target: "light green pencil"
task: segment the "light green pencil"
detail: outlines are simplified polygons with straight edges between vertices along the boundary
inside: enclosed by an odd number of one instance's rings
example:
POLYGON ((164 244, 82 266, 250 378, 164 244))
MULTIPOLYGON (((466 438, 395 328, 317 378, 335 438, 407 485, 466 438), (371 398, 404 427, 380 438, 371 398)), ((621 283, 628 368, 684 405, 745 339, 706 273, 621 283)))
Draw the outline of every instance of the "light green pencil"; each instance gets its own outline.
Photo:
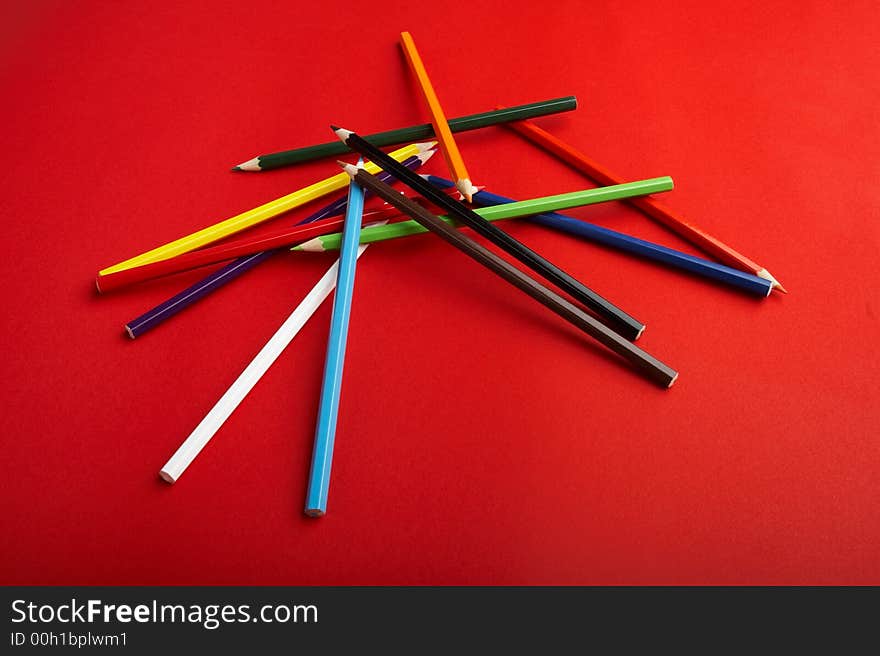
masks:
MULTIPOLYGON (((501 220, 546 213, 569 208, 672 190, 673 182, 669 176, 661 177, 521 201, 480 208, 473 210, 483 218, 489 221, 501 220)), ((424 233, 428 231, 415 221, 409 220, 387 225, 363 228, 360 233, 360 243, 365 244, 424 233)), ((334 233, 310 240, 292 248, 296 251, 321 252, 329 250, 339 250, 341 242, 341 233, 334 233)), ((455 221, 446 215, 442 219, 449 224, 456 225, 455 221)))

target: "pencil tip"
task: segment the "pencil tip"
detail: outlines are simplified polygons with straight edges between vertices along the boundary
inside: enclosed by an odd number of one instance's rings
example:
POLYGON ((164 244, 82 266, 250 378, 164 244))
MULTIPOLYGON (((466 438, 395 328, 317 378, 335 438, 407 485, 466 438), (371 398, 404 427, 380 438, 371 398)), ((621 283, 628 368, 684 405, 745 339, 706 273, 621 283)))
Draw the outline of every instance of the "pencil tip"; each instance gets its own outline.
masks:
POLYGON ((261 169, 259 162, 259 158, 253 158, 234 167, 233 167, 232 171, 260 171, 261 169))
POLYGON ((473 185, 469 178, 463 178, 456 181, 455 186, 463 197, 470 203, 472 200, 472 195, 480 190, 473 185))
POLYGON ((761 270, 756 273, 757 276, 765 279, 771 282, 773 289, 777 289, 783 293, 788 293, 786 289, 779 282, 774 276, 772 276, 766 268, 762 268, 761 270))
POLYGON ((427 151, 421 152, 417 155, 417 158, 420 162, 422 164, 426 163, 437 151, 434 149, 432 149, 427 151))
POLYGON ((337 164, 339 164, 350 177, 354 178, 357 174, 359 170, 362 170, 362 167, 355 166, 337 159, 337 164))
POLYGON ((311 252, 324 252, 323 244, 320 238, 314 238, 296 246, 291 249, 292 251, 311 252))
POLYGON ((336 126, 331 124, 331 128, 340 140, 344 143, 348 140, 349 136, 353 134, 353 132, 349 130, 336 126))

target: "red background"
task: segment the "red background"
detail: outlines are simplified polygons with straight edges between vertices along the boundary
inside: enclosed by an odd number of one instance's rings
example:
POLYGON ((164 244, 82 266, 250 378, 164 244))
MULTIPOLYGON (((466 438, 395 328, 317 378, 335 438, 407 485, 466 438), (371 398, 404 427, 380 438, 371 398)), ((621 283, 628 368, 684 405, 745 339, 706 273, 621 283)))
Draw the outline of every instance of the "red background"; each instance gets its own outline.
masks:
MULTIPOLYGON (((452 584, 728 583, 880 583, 880 501, 876 332, 878 320, 878 25, 873 2, 640 3, 467 3, 234 3, 4 3, 0 28, 3 260, 3 460, 0 572, 4 583, 452 584), (123 337, 121 325, 200 277, 191 273, 98 298, 92 284, 96 270, 337 172, 332 159, 260 174, 232 174, 228 167, 257 154, 330 140, 329 122, 367 133, 428 120, 397 45, 400 30, 412 31, 449 117, 571 94, 579 97, 579 110, 537 122, 630 179, 672 175, 677 188, 662 200, 768 268, 792 293, 760 300, 530 224, 506 222, 509 231, 649 325, 641 345, 682 372, 668 392, 647 383, 549 312, 430 235, 373 246, 358 268, 328 516, 310 521, 302 512, 330 311, 326 303, 175 486, 160 483, 156 472, 332 262, 332 254, 281 256, 135 342, 123 337)), ((584 178, 507 130, 493 127, 457 138, 474 180, 499 194, 525 198, 593 186, 584 178)), ((570 214, 693 253, 680 239, 622 204, 575 209, 570 214)), ((447 175, 438 156, 425 170, 447 175)))

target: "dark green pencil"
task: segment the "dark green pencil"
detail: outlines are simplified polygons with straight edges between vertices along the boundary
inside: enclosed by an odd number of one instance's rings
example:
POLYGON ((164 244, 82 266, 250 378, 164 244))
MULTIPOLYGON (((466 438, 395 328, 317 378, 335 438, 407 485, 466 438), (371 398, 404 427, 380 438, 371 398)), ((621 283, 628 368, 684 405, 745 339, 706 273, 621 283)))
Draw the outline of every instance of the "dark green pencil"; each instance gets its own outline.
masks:
MULTIPOLYGON (((574 95, 560 98, 495 110, 452 119, 448 123, 452 132, 461 132, 514 121, 574 110, 578 104, 574 95)), ((351 151, 347 146, 339 141, 335 141, 317 145, 258 156, 231 169, 235 171, 262 171, 325 157, 342 155, 351 151)), ((369 135, 363 138, 378 147, 400 144, 434 136, 433 126, 429 123, 392 130, 369 135)))

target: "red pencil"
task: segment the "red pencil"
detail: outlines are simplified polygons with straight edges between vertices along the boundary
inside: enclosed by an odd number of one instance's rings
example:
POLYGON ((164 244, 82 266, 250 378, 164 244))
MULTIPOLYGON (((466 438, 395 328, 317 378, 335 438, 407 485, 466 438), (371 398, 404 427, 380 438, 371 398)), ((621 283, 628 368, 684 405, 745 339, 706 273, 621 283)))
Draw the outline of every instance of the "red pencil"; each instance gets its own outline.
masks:
MULTIPOLYGON (((653 198, 647 197, 631 198, 626 201, 706 252, 716 257, 724 264, 750 272, 773 283, 773 287, 784 293, 788 293, 782 286, 766 269, 696 226, 688 222, 653 198)), ((583 173, 599 184, 608 185, 621 184, 626 180, 612 173, 592 160, 582 153, 528 120, 505 124, 510 128, 583 173)))
MULTIPOLYGON (((128 285, 260 252, 287 246, 337 231, 342 227, 345 217, 339 216, 325 219, 311 223, 276 230, 259 237, 241 239, 216 246, 183 254, 164 260, 96 277, 96 285, 99 292, 105 292, 128 285)), ((363 223, 397 219, 403 217, 393 206, 371 211, 363 214, 363 223)))

